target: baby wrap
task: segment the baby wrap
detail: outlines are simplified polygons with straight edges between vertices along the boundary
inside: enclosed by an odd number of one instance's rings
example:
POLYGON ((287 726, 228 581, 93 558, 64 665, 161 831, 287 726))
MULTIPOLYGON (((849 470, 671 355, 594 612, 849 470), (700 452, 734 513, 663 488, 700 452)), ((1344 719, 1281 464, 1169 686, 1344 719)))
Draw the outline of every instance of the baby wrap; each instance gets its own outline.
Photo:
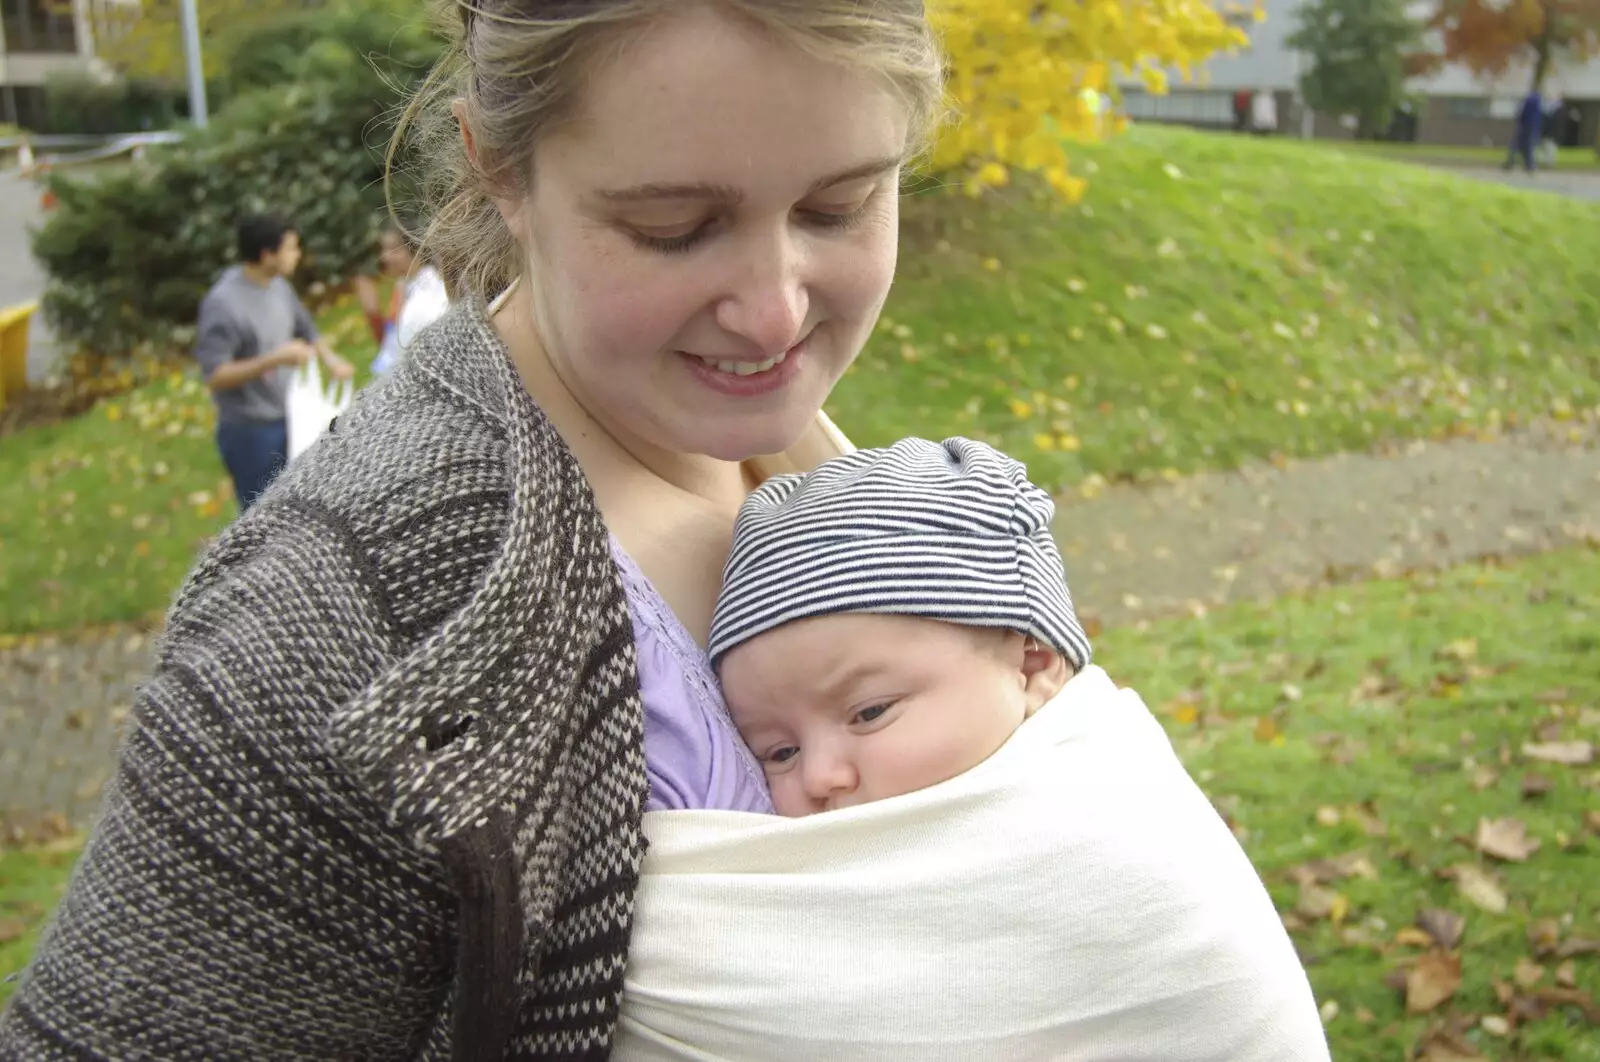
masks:
POLYGON ((1101 669, 1090 666, 983 765, 942 785, 886 801, 804 819, 699 811, 651 812, 644 817, 650 845, 639 890, 620 1025, 612 1058, 618 1062, 816 1062, 821 1059, 988 1062, 1327 1062, 1328 1051, 1308 981, 1259 879, 1238 844, 1179 763, 1165 734, 1135 692, 1118 689, 1101 669))

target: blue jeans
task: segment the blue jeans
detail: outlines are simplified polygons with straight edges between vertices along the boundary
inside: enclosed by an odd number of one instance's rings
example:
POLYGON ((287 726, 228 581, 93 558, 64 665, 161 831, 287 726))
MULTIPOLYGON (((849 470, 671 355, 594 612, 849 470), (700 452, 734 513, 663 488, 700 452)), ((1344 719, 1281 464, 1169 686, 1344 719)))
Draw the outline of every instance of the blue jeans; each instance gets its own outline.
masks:
POLYGON ((287 463, 288 438, 286 421, 267 422, 225 421, 217 425, 216 440, 224 464, 233 482, 240 512, 244 512, 265 491, 287 463))

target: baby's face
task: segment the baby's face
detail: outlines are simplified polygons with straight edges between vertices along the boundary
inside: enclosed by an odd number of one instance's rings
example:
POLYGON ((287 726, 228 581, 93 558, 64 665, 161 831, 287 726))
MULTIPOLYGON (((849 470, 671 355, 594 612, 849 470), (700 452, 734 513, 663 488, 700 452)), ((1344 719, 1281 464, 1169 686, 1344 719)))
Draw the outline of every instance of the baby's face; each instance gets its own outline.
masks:
POLYGON ((763 765, 777 812, 786 816, 800 816, 874 801, 935 785, 967 771, 995 752, 1030 714, 1058 691, 1070 672, 1058 654, 1033 647, 1018 633, 955 626, 927 619, 853 613, 800 621, 770 631, 728 652, 719 668, 726 700, 741 735, 763 765))

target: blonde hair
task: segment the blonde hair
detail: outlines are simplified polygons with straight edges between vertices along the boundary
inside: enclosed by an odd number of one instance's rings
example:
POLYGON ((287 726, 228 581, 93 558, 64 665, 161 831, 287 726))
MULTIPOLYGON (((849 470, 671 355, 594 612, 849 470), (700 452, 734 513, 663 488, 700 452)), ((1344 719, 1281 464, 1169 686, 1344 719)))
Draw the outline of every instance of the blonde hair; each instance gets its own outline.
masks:
MULTIPOLYGON (((597 66, 653 21, 682 11, 690 0, 434 0, 450 46, 406 108, 389 146, 387 172, 391 210, 398 158, 413 159, 422 179, 415 187, 428 222, 419 241, 454 295, 489 299, 509 285, 523 270, 520 250, 493 201, 524 194, 532 177, 531 156, 537 141, 579 110, 582 90, 597 66), (458 99, 464 106, 464 120, 473 133, 476 160, 468 159, 452 106, 458 99)), ((924 150, 942 111, 943 66, 920 0, 700 0, 742 17, 813 55, 882 77, 906 102, 911 120, 910 154, 924 150)))

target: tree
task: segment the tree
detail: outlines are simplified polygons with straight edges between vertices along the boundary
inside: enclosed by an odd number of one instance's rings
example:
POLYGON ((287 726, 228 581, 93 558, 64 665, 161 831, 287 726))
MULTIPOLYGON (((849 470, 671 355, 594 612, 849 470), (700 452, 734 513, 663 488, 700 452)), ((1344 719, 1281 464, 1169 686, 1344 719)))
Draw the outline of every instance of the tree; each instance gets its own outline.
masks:
POLYGON ((1386 132, 1405 93, 1405 57, 1419 42, 1422 28, 1407 14, 1405 0, 1315 0, 1297 11, 1295 31, 1286 39, 1289 46, 1310 56, 1311 68, 1301 77, 1300 88, 1312 110, 1356 117, 1359 138, 1376 139, 1386 132))
POLYGON ((1525 64, 1530 71, 1530 88, 1541 88, 1553 66, 1561 59, 1583 60, 1600 53, 1600 0, 1438 0, 1427 25, 1436 32, 1438 49, 1420 54, 1415 68, 1422 72, 1446 62, 1458 62, 1479 75, 1498 76, 1525 64))
POLYGON ((1248 41, 1209 0, 933 0, 927 7, 949 55, 948 91, 959 115, 938 139, 931 162, 936 171, 963 173, 969 195, 1007 182, 1012 168, 1041 174, 1056 191, 1070 199, 1082 194, 1083 182, 1070 174, 1064 139, 1098 139, 1108 127, 1098 100, 1116 94, 1115 77, 1122 72, 1139 73, 1153 93, 1167 90, 1167 69, 1176 68, 1186 79, 1195 63, 1248 41))

